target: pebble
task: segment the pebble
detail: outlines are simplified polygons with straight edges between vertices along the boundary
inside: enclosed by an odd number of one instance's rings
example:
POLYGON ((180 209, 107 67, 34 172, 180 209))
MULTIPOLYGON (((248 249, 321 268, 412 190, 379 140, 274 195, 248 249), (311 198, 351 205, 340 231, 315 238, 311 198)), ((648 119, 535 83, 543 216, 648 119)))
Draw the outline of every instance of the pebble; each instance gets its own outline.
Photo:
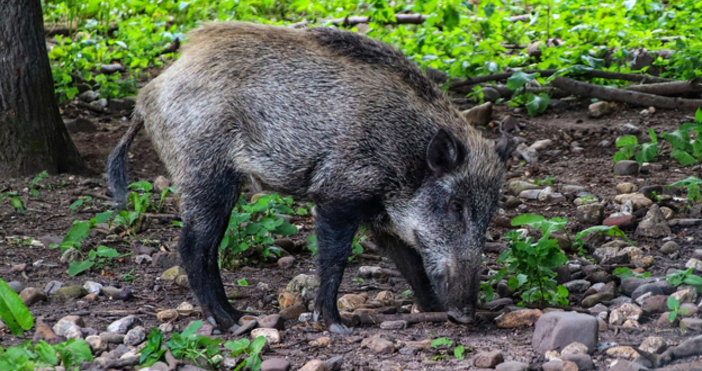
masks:
POLYGON ((495 320, 496 324, 498 328, 515 328, 525 326, 532 326, 543 314, 541 310, 535 309, 523 309, 501 314, 495 320))
POLYGON ((518 180, 517 181, 513 181, 508 184, 508 188, 516 195, 517 195, 526 190, 539 190, 539 191, 543 188, 540 186, 529 182, 518 180))
POLYGON ((634 211, 637 210, 648 207, 653 204, 653 201, 644 195, 640 193, 631 193, 627 194, 622 194, 615 196, 614 201, 619 204, 623 205, 631 201, 634 211))
POLYGON ((529 369, 529 365, 525 363, 513 361, 510 361, 499 364, 494 368, 498 371, 528 371, 529 369))
POLYGON ((586 291, 591 285, 592 284, 588 281, 583 279, 576 279, 578 280, 573 280, 565 283, 564 286, 571 293, 581 293, 586 291))
POLYGON ((629 303, 625 303, 618 308, 613 310, 610 314, 609 319, 609 325, 623 325, 627 320, 638 321, 638 320, 643 312, 636 304, 629 303))
MULTIPOLYGON (((291 320, 299 318, 302 314, 307 312, 307 308, 301 304, 296 304, 298 305, 293 305, 286 307, 282 310, 281 309, 280 315, 283 319, 287 320, 291 320)), ((279 298, 279 304, 280 302, 280 296, 279 298)))
POLYGON ((136 326, 128 331, 125 336, 124 340, 124 344, 130 346, 135 346, 143 342, 146 338, 146 332, 144 327, 140 326, 136 326))
POLYGON ((476 355, 473 360, 473 366, 480 368, 493 368, 499 364, 504 363, 504 358, 502 353, 499 349, 487 352, 481 352, 476 355))
POLYGON ((588 106, 589 115, 594 118, 599 118, 607 115, 611 113, 612 109, 609 103, 601 101, 593 103, 588 106))
POLYGON ((80 253, 77 249, 70 247, 72 248, 67 249, 62 255, 60 259, 60 262, 67 264, 68 264, 77 260, 81 257, 80 253))
POLYGON ((557 360, 552 360, 543 364, 542 365, 542 371, 577 371, 579 370, 578 366, 574 363, 569 361, 557 360))
POLYGON ((315 275, 300 274, 292 279, 287 285, 286 290, 291 293, 298 293, 304 296, 306 292, 310 291, 314 291, 320 284, 319 278, 315 275))
POLYGON ((654 204, 649 209, 644 219, 639 224, 636 230, 635 234, 639 236, 654 238, 665 237, 671 234, 670 228, 663 214, 658 206, 654 204))
POLYGON ((589 352, 593 352, 596 348, 598 339, 598 323, 595 317, 585 314, 573 312, 549 312, 540 317, 536 324, 534 333, 532 339, 532 346, 540 353, 555 349, 560 350, 573 342, 578 342, 583 344, 588 347, 589 352))
POLYGON ((650 336, 643 340, 639 348, 644 351, 653 354, 659 354, 663 352, 667 347, 666 341, 662 337, 654 336, 650 336))
POLYGON ((362 308, 368 299, 368 295, 365 293, 360 294, 346 294, 337 300, 337 305, 340 310, 352 311, 358 308, 362 308))
POLYGON ((660 313, 664 312, 668 310, 667 303, 668 296, 664 295, 655 295, 649 297, 645 300, 641 306, 641 309, 646 313, 660 313))
POLYGON ((660 251, 661 253, 666 254, 673 254, 679 251, 679 245, 674 241, 667 241, 661 246, 660 251))
POLYGON ((90 281, 86 281, 83 287, 86 289, 89 294, 97 294, 101 293, 102 285, 96 282, 90 281))
POLYGON ((685 267, 688 268, 692 268, 700 270, 702 270, 702 260, 694 258, 691 258, 686 262, 685 267))
POLYGON ((258 321, 254 319, 252 320, 242 322, 240 319, 240 327, 235 330, 233 334, 235 335, 233 336, 240 336, 247 333, 251 331, 258 325, 258 321))
POLYGON ((287 257, 282 257, 278 259, 277 263, 280 268, 286 269, 292 267, 295 260, 295 258, 291 256, 285 256, 287 257))
POLYGON ((57 335, 65 337, 65 332, 69 327, 76 326, 80 329, 80 328, 86 326, 81 316, 70 315, 62 318, 53 326, 53 330, 57 335))
POLYGON ((188 288, 189 288, 189 283, 187 275, 183 275, 185 274, 181 275, 178 275, 175 279, 176 286, 177 285, 181 287, 188 288))
POLYGON ((140 254, 142 255, 136 255, 134 258, 135 263, 139 265, 146 264, 152 264, 153 260, 153 259, 150 255, 144 254, 140 254))
POLYGON ((94 335, 90 335, 85 338, 86 343, 90 346, 90 347, 93 354, 96 354, 103 351, 107 350, 108 347, 108 343, 101 338, 100 336, 94 335))
POLYGON ((638 191, 638 187, 636 184, 628 182, 625 182, 617 184, 616 189, 619 194, 627 194, 634 193, 638 191))
POLYGON ((680 327, 684 329, 696 331, 702 331, 702 319, 698 318, 683 318, 680 322, 680 327))
POLYGON ((622 359, 617 359, 610 365, 609 371, 645 371, 649 370, 648 368, 638 363, 637 363, 622 359))
POLYGON ((65 286, 60 288, 55 292, 54 296, 58 299, 65 299, 63 300, 74 298, 79 298, 83 297, 88 294, 87 290, 81 286, 76 285, 72 286, 65 286))
POLYGON ((300 371, 327 371, 327 367, 323 361, 315 359, 306 363, 303 367, 298 370, 300 371))
POLYGON ((310 346, 317 347, 328 347, 331 343, 331 339, 328 337, 324 336, 316 339, 312 340, 308 343, 310 346))
POLYGON ((393 342, 379 337, 364 338, 361 343, 361 347, 370 349, 374 353, 379 355, 388 354, 392 354, 395 350, 393 342))
POLYGON ((48 295, 52 295, 56 293, 56 291, 62 287, 64 285, 59 281, 57 281, 53 280, 46 284, 45 288, 44 289, 44 293, 48 295))
POLYGON ((324 362, 327 367, 328 371, 338 371, 340 370, 343 363, 343 356, 336 356, 328 359, 324 361, 324 362))
POLYGON ((166 309, 168 310, 164 310, 157 313, 157 318, 161 321, 169 321, 171 322, 176 321, 179 319, 179 315, 177 311, 172 309, 166 309))
POLYGON ((120 334, 109 332, 102 332, 104 333, 100 333, 99 337, 104 341, 107 343, 114 344, 123 344, 125 335, 124 334, 120 334))
POLYGON ((604 219, 604 203, 591 203, 590 204, 582 205, 578 206, 576 210, 576 218, 581 222, 587 224, 597 225, 601 223, 604 219))
POLYGON ((272 358, 270 359, 266 359, 261 365, 261 371, 287 371, 291 368, 290 362, 282 358, 272 358))
POLYGON ((107 331, 118 334, 126 334, 127 332, 132 326, 135 322, 136 318, 134 315, 129 315, 113 322, 108 326, 107 331))
POLYGON ((263 328, 269 328, 276 329, 281 331, 285 330, 285 326, 284 319, 278 314, 273 314, 258 319, 258 327, 263 328))
POLYGON ((24 286, 21 282, 17 281, 9 281, 11 282, 7 282, 8 287, 13 291, 18 294, 20 293, 24 290, 24 286))
POLYGON ((381 322, 380 327, 381 329, 390 330, 398 330, 405 329, 409 327, 409 322, 404 320, 397 320, 395 321, 385 321, 381 322))
POLYGON ((416 355, 418 351, 418 349, 411 347, 401 347, 398 352, 403 355, 407 355, 412 356, 416 355))
POLYGON ((614 165, 614 175, 619 176, 634 176, 638 175, 639 171, 639 165, 636 161, 628 160, 621 160, 614 165))
POLYGON ((162 268, 166 268, 180 265, 181 261, 180 257, 177 252, 158 252, 153 254, 152 258, 153 262, 152 261, 152 266, 162 268))
POLYGON ((264 336, 269 344, 278 344, 281 340, 280 332, 276 329, 266 328, 258 328, 251 331, 251 338, 254 339, 260 336, 264 336))
POLYGON ((675 297, 681 304, 684 303, 692 303, 696 300, 697 296, 696 293, 696 289, 692 288, 688 288, 684 289, 681 289, 676 292, 673 293, 669 296, 675 297))
POLYGON ((579 371, 589 371, 595 369, 594 363, 589 355, 585 354, 567 354, 560 357, 565 361, 569 361, 575 363, 577 366, 579 371))
POLYGON ((598 263, 604 265, 611 265, 624 264, 628 263, 631 257, 624 249, 614 246, 609 246, 605 247, 596 248, 593 254, 595 259, 597 259, 598 263))
POLYGON ((24 305, 28 307, 40 301, 47 301, 48 299, 46 295, 37 289, 33 287, 27 287, 22 290, 19 294, 20 299, 23 301, 24 305))
POLYGON ((636 288, 631 295, 631 299, 636 301, 640 297, 648 293, 650 296, 657 295, 664 295, 663 291, 659 285, 652 283, 648 284, 644 284, 636 288))
POLYGON ((179 266, 173 266, 162 273, 161 278, 161 280, 170 281, 171 281, 175 280, 178 276, 185 275, 186 275, 186 270, 179 266))

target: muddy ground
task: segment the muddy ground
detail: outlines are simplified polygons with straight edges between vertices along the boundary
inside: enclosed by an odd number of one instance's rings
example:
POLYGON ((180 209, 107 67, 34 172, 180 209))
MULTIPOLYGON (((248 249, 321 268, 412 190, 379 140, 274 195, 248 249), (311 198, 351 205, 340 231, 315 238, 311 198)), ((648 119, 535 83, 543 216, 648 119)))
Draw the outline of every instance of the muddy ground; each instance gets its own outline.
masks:
MULTIPOLYGON (((92 176, 54 175, 40 181, 37 195, 29 194, 32 177, 21 179, 0 179, 0 191, 18 191, 26 203, 27 213, 17 214, 5 198, 0 204, 0 277, 6 281, 19 281, 23 286, 43 289, 49 281, 58 280, 64 285, 83 285, 87 280, 131 290, 129 300, 110 300, 102 296, 96 301, 81 299, 59 300, 53 297, 29 306, 32 314, 50 324, 69 314, 76 313, 83 315, 87 327, 103 331, 110 322, 130 314, 136 315, 147 328, 161 325, 155 314, 162 310, 174 308, 184 301, 197 304, 188 289, 159 279, 165 267, 136 264, 132 255, 110 261, 76 277, 67 275, 67 265, 60 262, 61 251, 45 246, 63 237, 75 220, 87 220, 98 212, 109 209, 103 170, 108 153, 126 130, 128 122, 124 113, 96 113, 70 104, 63 108, 66 122, 82 116, 96 125, 96 131, 73 133, 72 137, 89 168, 92 176), (81 210, 71 211, 69 205, 85 194, 93 197, 81 210), (19 264, 27 264, 24 270, 10 270, 19 264)), ((509 178, 536 179, 555 178, 555 189, 566 184, 583 186, 594 195, 611 203, 618 183, 629 182, 639 185, 665 185, 692 175, 702 177, 700 166, 681 168, 666 155, 646 167, 638 176, 614 177, 613 170, 614 143, 623 124, 631 124, 641 128, 640 141, 647 137, 648 127, 660 132, 669 132, 692 119, 690 113, 658 110, 654 113, 642 114, 642 107, 620 107, 611 115, 597 119, 588 117, 588 101, 567 101, 537 118, 531 118, 523 111, 499 105, 492 117, 496 123, 509 114, 520 123, 520 136, 528 144, 544 139, 554 140, 550 150, 561 150, 560 154, 540 154, 538 163, 522 163, 520 159, 509 160, 509 178), (573 140, 584 150, 571 152, 573 140)), ((506 360, 520 361, 537 367, 546 360, 531 347, 533 326, 503 329, 488 321, 469 327, 447 323, 420 323, 403 330, 383 330, 377 327, 359 327, 348 337, 325 333, 311 324, 288 320, 280 343, 265 351, 264 359, 276 357, 288 358, 295 370, 311 359, 326 359, 340 355, 344 357, 342 370, 448 370, 473 368, 470 357, 478 352, 500 349, 506 360), (415 354, 376 355, 360 346, 361 340, 378 334, 396 343, 446 337, 472 350, 463 361, 451 356, 441 358, 435 349, 420 350, 415 354), (326 347, 312 347, 307 342, 328 335, 332 343, 326 347)), ((298 217, 293 221, 303 229, 293 237, 295 261, 291 268, 280 268, 274 261, 223 272, 227 291, 236 298, 233 305, 256 314, 271 314, 280 312, 277 296, 292 278, 301 273, 315 274, 314 260, 305 246, 312 227, 312 217, 298 217), (244 277, 249 286, 240 286, 235 283, 244 277), (260 283, 266 283, 269 290, 262 289, 260 283)), ((152 217, 150 227, 133 238, 94 232, 83 246, 83 252, 102 244, 130 254, 139 243, 156 251, 173 251, 180 230, 171 223, 177 216, 177 206, 170 198, 161 216, 152 217)), ((655 262, 646 270, 659 277, 672 268, 683 268, 695 249, 701 247, 702 231, 694 227, 673 227, 671 238, 680 245, 680 252, 672 257, 658 251, 664 240, 635 237, 632 229, 627 232, 655 262)), ((493 222, 489 234, 498 244, 509 229, 509 219, 526 211, 552 217, 567 217, 569 230, 574 233, 590 225, 578 222, 571 196, 558 203, 523 200, 517 205, 505 206, 493 222)), ((390 290, 398 296, 410 287, 401 277, 391 277, 385 282, 372 279, 357 280, 359 266, 377 266, 394 269, 387 259, 378 260, 376 251, 366 251, 367 255, 356 259, 347 268, 340 294, 366 292, 373 298, 380 290, 390 290)), ((657 315, 642 317, 640 328, 610 328, 599 333, 599 341, 638 346, 646 336, 661 336, 673 344, 700 333, 690 329, 684 332, 675 326, 656 327, 657 315)), ((142 131, 131 148, 129 164, 131 179, 152 181, 159 175, 169 176, 142 131)), ((22 336, 0 333, 0 346, 15 345, 33 336, 33 330, 22 336)), ((614 360, 601 349, 592 357, 598 369, 605 369, 614 360)), ((175 322, 176 329, 183 329, 195 316, 175 322)), ((487 265, 493 267, 497 252, 487 252, 487 265)), ((682 364, 701 360, 698 356, 675 361, 682 364)), ((582 295, 571 295, 571 303, 578 306, 582 295)), ((486 135, 497 138, 494 128, 486 127, 486 135)), ((680 210, 674 218, 687 218, 687 210, 680 210)), ((504 195, 512 195, 505 186, 504 195)))

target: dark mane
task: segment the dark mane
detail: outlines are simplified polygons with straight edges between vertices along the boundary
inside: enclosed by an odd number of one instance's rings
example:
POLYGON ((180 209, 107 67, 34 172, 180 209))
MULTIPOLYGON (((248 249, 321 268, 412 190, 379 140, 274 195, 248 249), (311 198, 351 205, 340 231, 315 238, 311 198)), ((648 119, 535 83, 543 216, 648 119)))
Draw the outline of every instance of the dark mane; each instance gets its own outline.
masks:
POLYGON ((326 27, 318 27, 308 29, 320 46, 338 56, 345 57, 350 60, 371 65, 377 68, 381 67, 391 73, 397 74, 400 79, 411 87, 418 96, 431 101, 438 97, 441 93, 413 62, 409 61, 399 50, 373 39, 354 33, 326 27))

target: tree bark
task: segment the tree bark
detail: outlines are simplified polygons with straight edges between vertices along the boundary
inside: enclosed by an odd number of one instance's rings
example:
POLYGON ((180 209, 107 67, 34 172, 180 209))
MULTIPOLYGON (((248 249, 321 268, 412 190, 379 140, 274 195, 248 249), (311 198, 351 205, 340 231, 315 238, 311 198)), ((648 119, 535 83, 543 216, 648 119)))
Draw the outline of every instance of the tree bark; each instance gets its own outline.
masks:
POLYGON ((12 176, 33 175, 45 170, 50 173, 68 172, 73 173, 85 173, 85 166, 64 125, 55 99, 53 81, 44 36, 41 4, 39 0, 0 0, 0 82, 0 176, 7 177, 12 176))

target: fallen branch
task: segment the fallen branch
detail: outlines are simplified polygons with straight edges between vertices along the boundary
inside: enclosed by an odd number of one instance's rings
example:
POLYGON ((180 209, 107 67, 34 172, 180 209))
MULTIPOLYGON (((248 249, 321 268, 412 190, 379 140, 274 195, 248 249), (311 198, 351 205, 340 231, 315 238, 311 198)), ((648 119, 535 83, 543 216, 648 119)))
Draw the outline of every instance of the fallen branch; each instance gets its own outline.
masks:
MULTIPOLYGON (((382 322, 389 321, 405 321, 410 324, 428 322, 437 323, 448 322, 448 316, 446 312, 405 313, 387 314, 379 314, 363 311, 362 312, 353 312, 354 322, 358 325, 376 325, 382 322)), ((486 312, 482 311, 478 311, 476 314, 476 319, 487 322, 492 321, 499 313, 486 312)))
MULTIPOLYGON (((648 75, 613 72, 607 71, 593 70, 586 73, 577 75, 588 78, 598 78, 628 81, 640 83, 656 83, 671 82, 675 80, 648 75)), ((510 72, 501 73, 490 75, 482 76, 461 80, 456 80, 450 84, 449 89, 455 89, 467 86, 470 86, 492 81, 502 81, 506 80, 518 71, 512 71, 510 72)), ((561 70, 524 70, 525 73, 539 73, 540 77, 550 77, 561 70)))
MULTIPOLYGON (((371 17, 367 16, 347 16, 349 17, 327 20, 323 20, 316 22, 304 21, 291 24, 290 27, 295 28, 300 28, 315 24, 331 24, 338 27, 352 27, 359 24, 367 24, 371 22, 371 17)), ((413 24, 417 25, 425 22, 428 16, 421 14, 395 14, 395 21, 383 22, 381 24, 390 25, 413 24)), ((523 15, 513 16, 510 18, 511 22, 526 22, 531 19, 531 15, 523 15)), ((477 21, 484 21, 487 19, 481 18, 473 18, 477 21)))
POLYGON ((660 108, 678 109, 693 110, 702 107, 702 100, 696 99, 672 98, 637 92, 628 90, 605 87, 579 81, 561 76, 557 76, 550 85, 568 92, 574 95, 591 98, 596 98, 607 101, 614 101, 647 106, 652 106, 660 108))
POLYGON ((672 82, 668 82, 639 85, 633 85, 625 87, 624 89, 644 93, 657 95, 668 96, 690 93, 702 93, 702 85, 692 81, 674 81, 672 82))

